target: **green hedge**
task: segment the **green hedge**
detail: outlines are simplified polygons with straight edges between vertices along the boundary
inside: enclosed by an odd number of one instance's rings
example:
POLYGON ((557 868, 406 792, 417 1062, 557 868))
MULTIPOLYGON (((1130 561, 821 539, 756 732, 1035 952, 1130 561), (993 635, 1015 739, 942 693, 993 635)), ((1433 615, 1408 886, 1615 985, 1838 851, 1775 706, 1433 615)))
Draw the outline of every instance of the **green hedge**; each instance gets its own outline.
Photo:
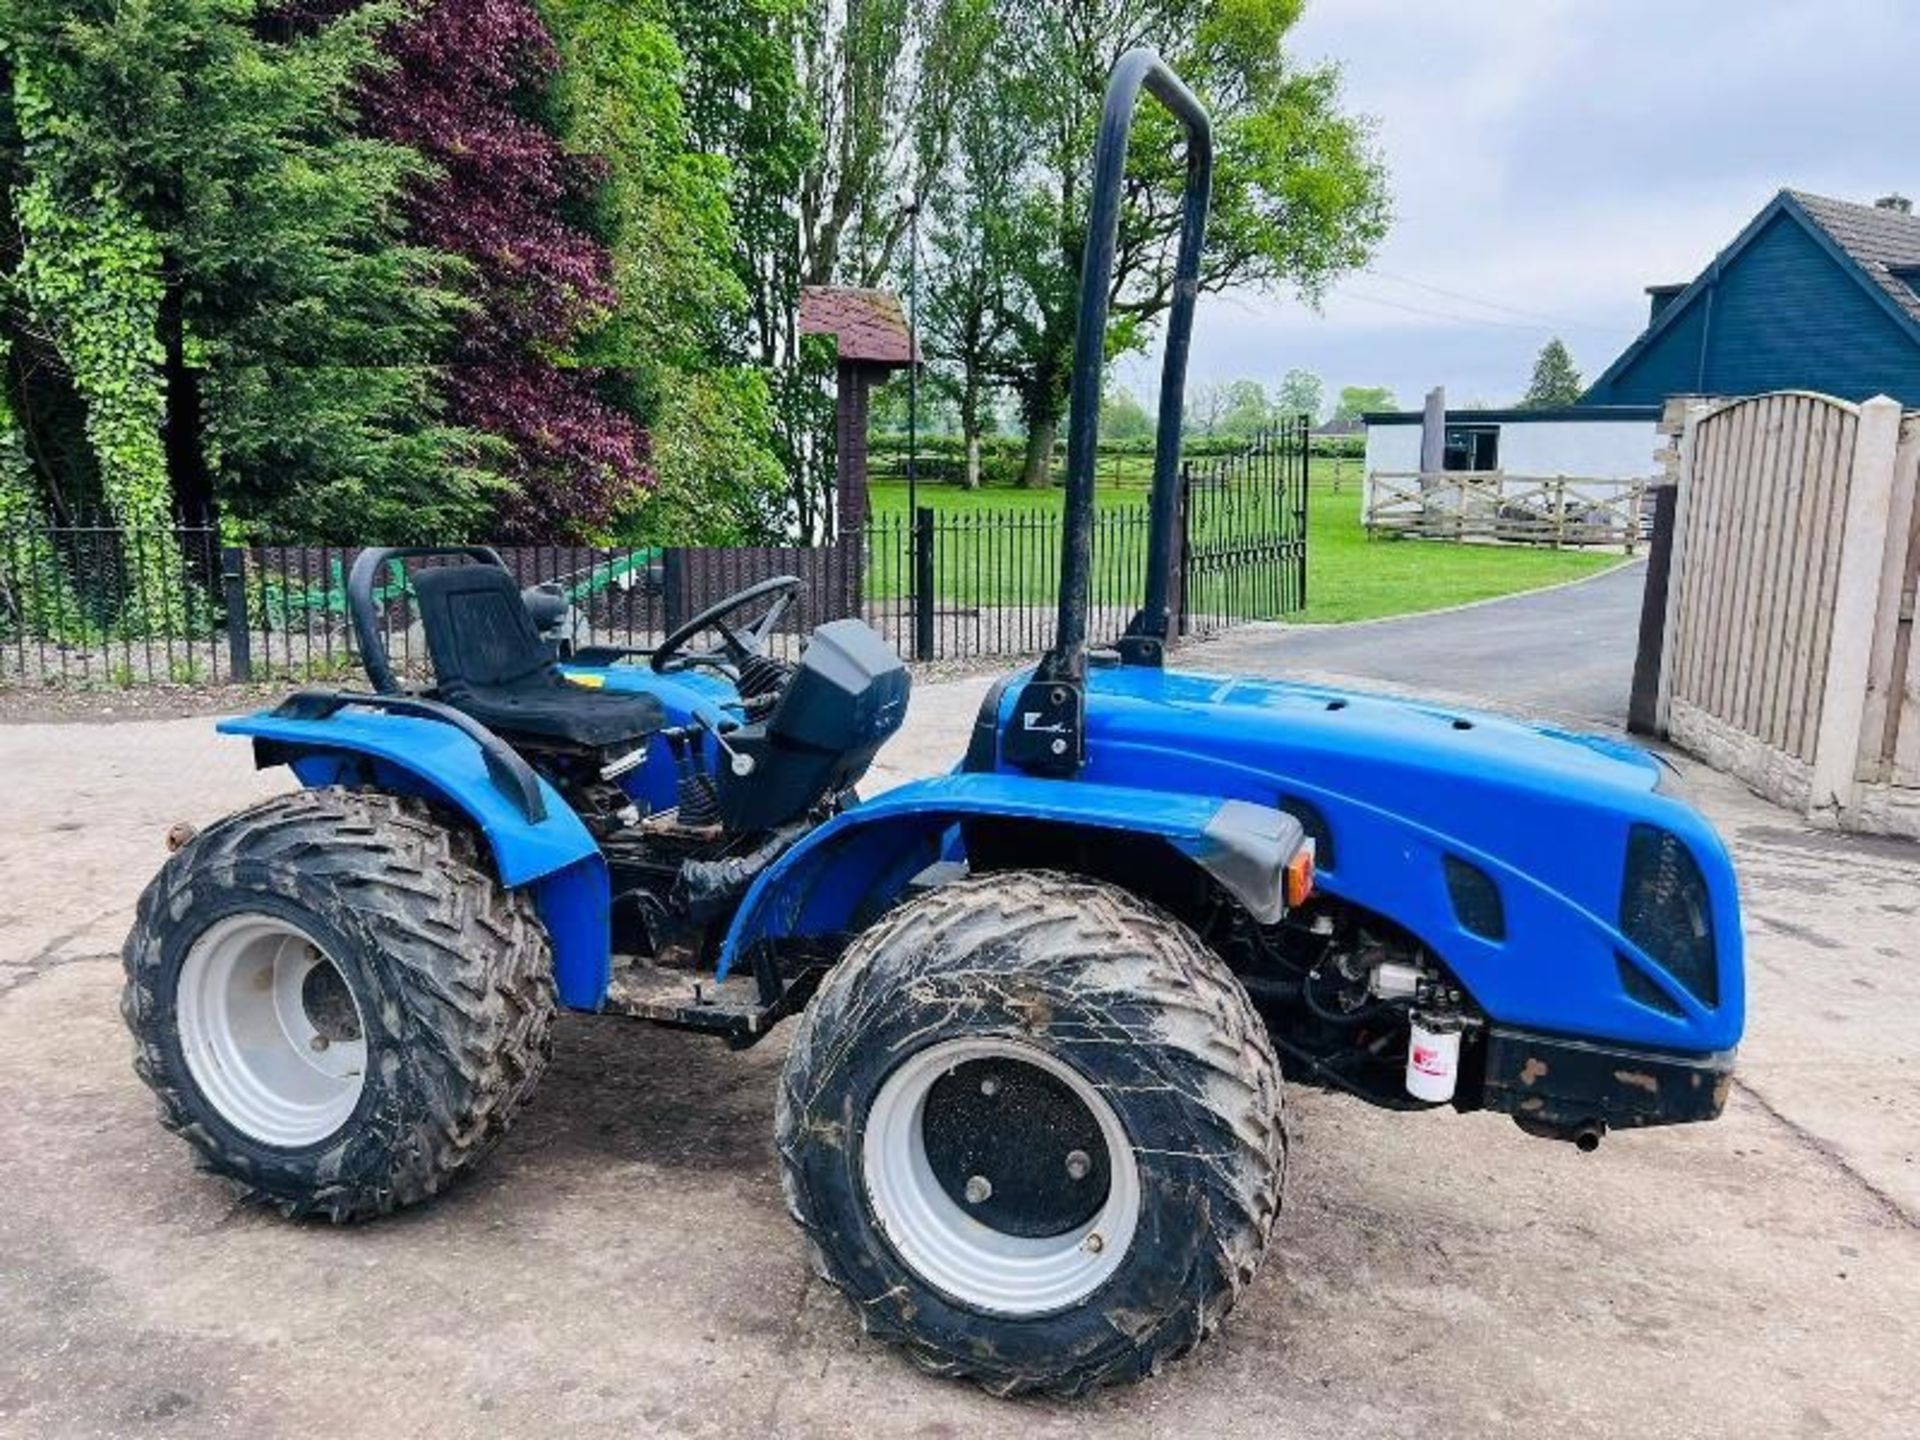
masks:
MULTIPOLYGON (((1150 480, 1154 443, 1150 437, 1101 443, 1097 470, 1100 482, 1145 485, 1150 480)), ((919 436, 915 466, 920 482, 932 484, 960 484, 965 475, 965 448, 960 436, 939 434, 919 436)), ((982 481, 988 486, 1017 484, 1024 463, 1025 439, 1016 435, 985 436, 981 443, 982 481)), ((908 437, 903 433, 885 432, 870 437, 868 475, 879 483, 905 481, 908 437)), ((1182 448, 1186 459, 1205 459, 1238 453, 1247 447, 1247 439, 1236 437, 1190 437, 1182 448)), ((1360 458, 1364 453, 1364 436, 1316 436, 1309 439, 1309 454, 1323 458, 1360 458)), ((1065 444, 1057 445, 1052 466, 1055 484, 1065 477, 1065 444)))

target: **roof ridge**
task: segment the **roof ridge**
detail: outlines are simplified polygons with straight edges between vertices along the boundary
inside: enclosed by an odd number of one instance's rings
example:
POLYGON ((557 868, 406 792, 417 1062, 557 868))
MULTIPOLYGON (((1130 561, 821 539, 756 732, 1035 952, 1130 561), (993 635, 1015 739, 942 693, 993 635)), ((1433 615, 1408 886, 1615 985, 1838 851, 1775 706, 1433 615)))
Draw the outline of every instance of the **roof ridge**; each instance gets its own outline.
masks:
POLYGON ((1781 192, 1807 223, 1814 227, 1910 324, 1920 325, 1920 294, 1910 282, 1913 271, 1920 270, 1920 216, 1908 211, 1815 195, 1789 188, 1781 192))
POLYGON ((1920 215, 1908 210, 1888 208, 1874 202, 1864 202, 1821 195, 1788 187, 1781 192, 1817 217, 1822 210, 1846 212, 1848 218, 1866 221, 1903 230, 1910 229, 1920 234, 1920 215))

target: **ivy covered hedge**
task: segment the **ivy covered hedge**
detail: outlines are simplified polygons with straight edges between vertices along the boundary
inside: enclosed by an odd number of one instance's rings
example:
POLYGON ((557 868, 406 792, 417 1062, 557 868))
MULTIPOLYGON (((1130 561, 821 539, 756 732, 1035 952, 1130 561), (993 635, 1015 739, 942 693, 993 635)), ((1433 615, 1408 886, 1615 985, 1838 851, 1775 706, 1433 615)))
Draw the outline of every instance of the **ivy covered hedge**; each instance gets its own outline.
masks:
POLYGON ((763 537, 780 524, 785 473, 775 451, 769 389, 739 346, 745 304, 725 162, 692 146, 682 93, 688 78, 668 0, 525 0, 9 0, 0 14, 0 514, 58 522, 97 511, 139 528, 216 513, 227 532, 344 541, 465 538, 612 539, 677 525, 688 542, 763 537))

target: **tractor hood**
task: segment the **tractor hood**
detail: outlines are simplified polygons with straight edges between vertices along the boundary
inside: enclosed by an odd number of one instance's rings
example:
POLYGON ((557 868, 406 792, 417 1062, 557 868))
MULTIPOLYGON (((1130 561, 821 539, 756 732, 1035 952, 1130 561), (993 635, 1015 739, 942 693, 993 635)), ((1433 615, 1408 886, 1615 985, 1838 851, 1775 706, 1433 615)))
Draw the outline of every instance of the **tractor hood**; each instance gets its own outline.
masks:
MULTIPOLYGON (((1322 889, 1390 917, 1412 931, 1465 978, 1489 1014, 1506 1023, 1700 1052, 1728 1049, 1739 1039, 1743 1013, 1740 921, 1731 863, 1713 828, 1682 799, 1669 766, 1621 738, 1579 734, 1444 705, 1291 682, 1120 666, 1095 668, 1087 675, 1084 782, 1256 802, 1292 813, 1316 841, 1322 889), (1661 943, 1633 929, 1649 846, 1658 847, 1666 877, 1684 870, 1696 950, 1661 964, 1661 943), (1492 923, 1463 900, 1462 878, 1496 908, 1492 923)), ((1020 727, 1021 676, 1006 686, 982 720, 967 767, 997 768, 1004 763, 988 740, 1020 727)))
POLYGON ((1669 770, 1651 754, 1626 741, 1532 725, 1481 712, 1380 695, 1284 681, 1161 671, 1143 666, 1096 670, 1088 679, 1088 744, 1090 768, 1101 765, 1101 751, 1130 753, 1152 749, 1197 750, 1209 760, 1283 767, 1288 773, 1321 776, 1351 793, 1400 795, 1407 783, 1435 784, 1490 800, 1515 789, 1566 796, 1642 795, 1655 789, 1669 770), (1364 759, 1364 771, 1349 768, 1364 759))

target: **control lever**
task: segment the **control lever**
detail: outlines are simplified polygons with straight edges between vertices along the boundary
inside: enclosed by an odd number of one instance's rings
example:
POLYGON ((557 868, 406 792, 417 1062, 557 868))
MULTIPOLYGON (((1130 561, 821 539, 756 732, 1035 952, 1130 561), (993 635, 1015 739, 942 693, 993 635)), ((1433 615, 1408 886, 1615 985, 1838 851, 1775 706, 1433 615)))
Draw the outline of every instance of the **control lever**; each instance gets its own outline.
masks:
POLYGON ((697 702, 692 709, 693 718, 711 734, 719 748, 727 757, 730 770, 737 778, 745 778, 751 775, 756 767, 753 757, 730 746, 723 735, 726 730, 739 728, 739 723, 726 716, 716 707, 706 702, 697 702))

